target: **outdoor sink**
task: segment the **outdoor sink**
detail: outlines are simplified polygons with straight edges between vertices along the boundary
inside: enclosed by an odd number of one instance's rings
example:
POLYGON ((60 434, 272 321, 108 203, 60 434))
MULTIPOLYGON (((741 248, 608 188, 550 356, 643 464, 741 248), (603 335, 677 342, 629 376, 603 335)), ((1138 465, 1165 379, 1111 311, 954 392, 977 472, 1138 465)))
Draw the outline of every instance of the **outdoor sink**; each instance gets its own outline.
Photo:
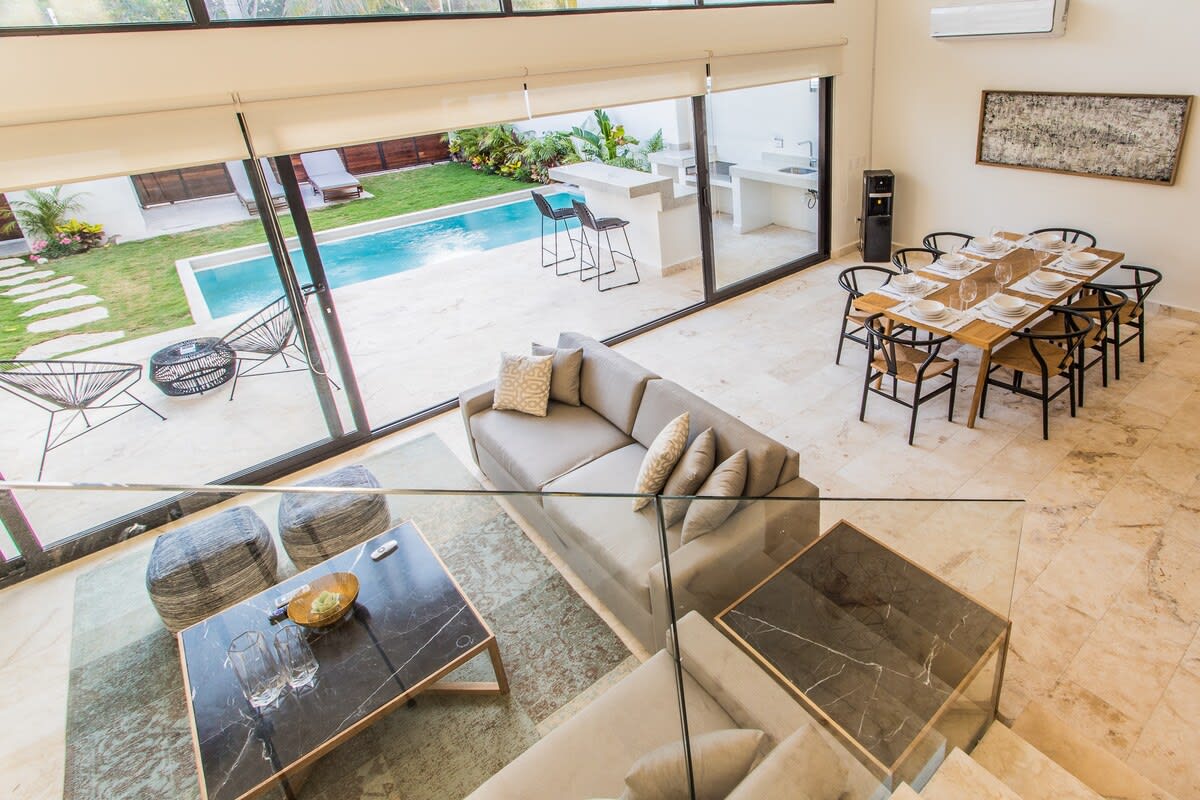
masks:
POLYGON ((793 166, 788 166, 779 169, 778 172, 795 175, 804 175, 816 173, 816 169, 807 167, 793 166))

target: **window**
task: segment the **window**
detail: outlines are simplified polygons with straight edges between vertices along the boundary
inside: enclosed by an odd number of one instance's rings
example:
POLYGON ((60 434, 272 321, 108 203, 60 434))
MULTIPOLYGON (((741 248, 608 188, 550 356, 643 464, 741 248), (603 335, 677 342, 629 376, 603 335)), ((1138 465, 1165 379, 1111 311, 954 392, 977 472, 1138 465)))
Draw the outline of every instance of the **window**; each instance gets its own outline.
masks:
POLYGON ((210 16, 213 20, 277 19, 335 17, 390 16, 403 15, 475 13, 500 12, 501 8, 498 0, 205 0, 210 16))
POLYGON ((40 27, 47 26, 83 26, 100 25, 192 22, 187 0, 5 0, 0 6, 0 28, 40 27))

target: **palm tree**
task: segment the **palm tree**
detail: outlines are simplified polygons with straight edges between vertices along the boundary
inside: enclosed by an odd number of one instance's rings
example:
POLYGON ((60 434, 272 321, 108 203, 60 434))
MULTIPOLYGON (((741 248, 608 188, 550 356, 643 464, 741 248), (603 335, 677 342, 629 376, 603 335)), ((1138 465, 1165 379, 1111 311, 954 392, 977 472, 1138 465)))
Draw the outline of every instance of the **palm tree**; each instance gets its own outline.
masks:
MULTIPOLYGON (((46 191, 34 190, 27 191, 25 198, 10 201, 11 208, 21 229, 27 237, 38 237, 49 240, 54 236, 58 228, 66 222, 71 215, 78 213, 82 210, 81 193, 70 193, 63 195, 63 186, 56 186, 46 191)), ((15 223, 9 223, 8 229, 16 228, 15 223)))

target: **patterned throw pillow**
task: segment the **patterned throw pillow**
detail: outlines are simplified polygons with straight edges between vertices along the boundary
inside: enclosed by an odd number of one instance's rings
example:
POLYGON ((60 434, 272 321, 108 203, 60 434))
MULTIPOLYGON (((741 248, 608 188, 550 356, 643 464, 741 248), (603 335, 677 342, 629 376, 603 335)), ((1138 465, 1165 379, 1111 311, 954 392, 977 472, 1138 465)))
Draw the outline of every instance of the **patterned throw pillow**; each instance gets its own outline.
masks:
MULTIPOLYGON (((641 494, 656 494, 660 492, 682 454, 686 445, 689 429, 689 414, 685 412, 667 424, 654 440, 646 453, 634 486, 634 492, 641 494)), ((651 498, 641 497, 633 500, 633 511, 639 511, 651 502, 651 498)))
POLYGON ((547 416, 553 360, 553 356, 538 356, 502 353, 500 369, 494 392, 493 408, 500 410, 513 410, 536 416, 547 416))

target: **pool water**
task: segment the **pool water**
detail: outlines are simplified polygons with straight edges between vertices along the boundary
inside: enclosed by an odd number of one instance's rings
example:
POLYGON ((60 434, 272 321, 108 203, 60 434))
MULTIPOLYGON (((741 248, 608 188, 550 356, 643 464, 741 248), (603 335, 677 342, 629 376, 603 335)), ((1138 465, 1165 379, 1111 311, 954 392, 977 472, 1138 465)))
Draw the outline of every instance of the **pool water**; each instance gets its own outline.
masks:
MULTIPOLYGON (((529 199, 318 245, 330 287, 336 289, 380 277, 447 261, 467 254, 478 253, 538 237, 541 230, 541 217, 532 199, 529 199)), ((250 314, 284 294, 274 260, 270 255, 197 271, 194 276, 213 318, 238 313, 250 314)), ((297 249, 289 251, 302 284, 311 282, 310 274, 302 252, 297 249)), ((545 196, 554 208, 568 207, 572 199, 583 200, 582 196, 563 191, 545 196)))

